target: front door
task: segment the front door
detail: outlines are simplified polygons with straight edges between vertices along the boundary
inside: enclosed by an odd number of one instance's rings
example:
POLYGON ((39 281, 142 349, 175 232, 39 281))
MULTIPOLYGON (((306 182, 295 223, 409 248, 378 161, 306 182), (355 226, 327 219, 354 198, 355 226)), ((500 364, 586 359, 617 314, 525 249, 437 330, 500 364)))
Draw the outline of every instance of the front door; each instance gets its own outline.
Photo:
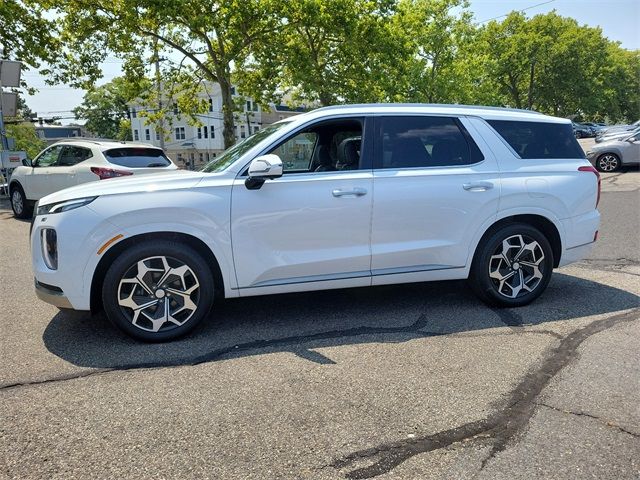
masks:
POLYGON ((34 159, 33 166, 29 175, 25 177, 25 181, 26 185, 25 192, 27 196, 30 200, 38 200, 52 192, 50 185, 50 176, 58 161, 58 158, 62 149, 62 145, 55 145, 42 152, 39 156, 34 159))
POLYGON ((245 177, 239 177, 233 185, 231 222, 234 261, 239 289, 244 289, 319 282, 328 288, 332 286, 364 286, 370 284, 370 226, 372 202, 372 182, 371 159, 366 146, 367 138, 362 117, 318 122, 291 135, 269 152, 280 156, 284 166, 284 176, 274 180, 267 180, 259 190, 250 190, 245 187, 245 177))
POLYGON ((471 137, 464 125, 464 119, 440 116, 390 116, 376 118, 377 155, 374 166, 374 186, 375 194, 372 225, 372 264, 373 284, 385 283, 385 275, 425 272, 464 267, 469 257, 471 240, 482 224, 496 215, 500 191, 500 180, 497 164, 490 152, 483 153, 471 137))

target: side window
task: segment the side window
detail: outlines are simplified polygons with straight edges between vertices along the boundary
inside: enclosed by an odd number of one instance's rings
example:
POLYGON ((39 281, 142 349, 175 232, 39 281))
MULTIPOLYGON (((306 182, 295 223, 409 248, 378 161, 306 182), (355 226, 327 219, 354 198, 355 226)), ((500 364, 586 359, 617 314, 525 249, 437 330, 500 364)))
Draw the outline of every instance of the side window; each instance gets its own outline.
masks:
POLYGON ((322 172, 350 170, 356 170, 360 168, 360 153, 363 135, 363 118, 322 121, 294 134, 270 152, 279 156, 283 163, 284 173, 322 172))
POLYGON ((485 159, 472 138, 457 119, 450 117, 409 116, 395 117, 383 117, 379 119, 378 138, 381 138, 381 148, 379 152, 378 166, 389 169, 467 165, 476 163, 485 159))
POLYGON ((573 132, 572 124, 563 124, 543 122, 508 121, 500 120, 488 120, 488 122, 522 159, 580 159, 585 158, 584 152, 577 141, 573 132))
POLYGON ((38 156, 34 162, 34 166, 39 167, 49 167, 55 165, 57 162, 59 154, 63 146, 54 146, 45 151, 39 156, 38 156))
POLYGON ((309 171, 314 148, 318 137, 316 133, 312 132, 304 132, 296 135, 285 142, 271 152, 279 156, 283 163, 283 168, 284 172, 301 171, 309 171))
POLYGON ((63 146, 60 155, 58 163, 59 166, 72 166, 85 160, 92 156, 91 150, 86 148, 74 146, 63 146))

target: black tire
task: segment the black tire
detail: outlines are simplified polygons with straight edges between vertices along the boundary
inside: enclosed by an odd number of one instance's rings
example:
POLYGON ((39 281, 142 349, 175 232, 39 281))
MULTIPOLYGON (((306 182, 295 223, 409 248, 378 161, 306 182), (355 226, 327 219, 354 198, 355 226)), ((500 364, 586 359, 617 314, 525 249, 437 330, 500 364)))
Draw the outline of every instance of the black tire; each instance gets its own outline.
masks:
POLYGON ((622 163, 618 155, 611 153, 606 153, 599 156, 596 161, 595 164, 596 169, 601 172, 610 173, 619 171, 622 167, 622 163))
POLYGON ((166 240, 153 240, 129 247, 117 257, 106 273, 103 284, 102 295, 104 309, 107 316, 114 325, 133 338, 147 342, 161 342, 176 339, 192 331, 210 312, 214 298, 214 282, 212 273, 207 263, 196 251, 184 244, 166 240), (141 274, 145 287, 134 279, 139 271, 138 266, 140 261, 144 261, 143 268, 163 268, 165 273, 169 270, 163 264, 171 268, 186 266, 189 271, 181 277, 173 274, 167 276, 156 270, 141 274), (120 305, 128 299, 138 305, 156 301, 156 304, 142 309, 136 318, 134 308, 120 305), (155 317, 160 326, 156 331, 152 331, 154 326, 149 316, 155 317), (182 324, 178 325, 162 319, 170 317, 182 324), (186 302, 193 303, 195 309, 185 307, 186 302), (190 294, 189 290, 197 284, 199 286, 190 294), (120 285, 122 279, 131 280, 124 283, 120 285), (160 285, 156 283, 167 277, 160 285), (176 294, 182 288, 182 294, 176 294), (164 310, 167 301, 169 306, 164 310))
POLYGON ((517 307, 526 305, 530 303, 543 293, 550 280, 554 263, 553 252, 547 238, 537 229, 527 224, 521 223, 515 223, 506 225, 486 234, 481 241, 476 250, 470 271, 469 282, 474 293, 484 302, 491 306, 504 307, 517 307), (502 254, 504 240, 509 240, 510 247, 506 255, 514 254, 509 261, 501 260, 493 256, 502 254), (530 251, 525 248, 515 262, 511 263, 516 253, 521 250, 521 245, 533 246, 533 241, 538 244, 530 251), (503 276, 514 274, 503 282, 490 276, 490 270, 493 274, 503 276), (530 266, 520 266, 521 261, 525 265, 536 264, 538 268, 537 272, 530 266), (516 291, 518 284, 522 285, 523 281, 526 286, 516 291), (509 298, 513 293, 517 292, 515 298, 509 298))
POLYGON ((23 189, 20 185, 16 184, 10 188, 10 196, 11 206, 15 217, 21 219, 31 218, 32 214, 33 207, 27 199, 23 189))

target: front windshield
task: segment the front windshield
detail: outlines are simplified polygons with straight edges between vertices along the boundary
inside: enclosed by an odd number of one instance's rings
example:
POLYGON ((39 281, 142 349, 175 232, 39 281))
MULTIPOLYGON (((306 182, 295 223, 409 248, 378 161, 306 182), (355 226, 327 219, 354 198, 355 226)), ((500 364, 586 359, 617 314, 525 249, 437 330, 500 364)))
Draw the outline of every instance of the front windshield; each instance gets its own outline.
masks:
POLYGON ((209 173, 216 173, 224 170, 237 160, 244 154, 260 142, 290 122, 279 122, 268 126, 229 148, 223 152, 220 156, 212 160, 203 167, 201 171, 209 173))

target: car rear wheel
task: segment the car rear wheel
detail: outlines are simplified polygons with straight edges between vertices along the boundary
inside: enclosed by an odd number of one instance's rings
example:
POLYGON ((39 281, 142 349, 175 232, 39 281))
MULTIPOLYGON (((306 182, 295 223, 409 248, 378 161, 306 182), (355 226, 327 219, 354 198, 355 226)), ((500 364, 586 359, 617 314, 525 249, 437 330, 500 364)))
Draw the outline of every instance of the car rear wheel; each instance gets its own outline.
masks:
POLYGON ((213 276, 205 261, 196 251, 185 245, 165 240, 157 240, 134 246, 124 251, 113 263, 105 275, 102 294, 104 309, 109 320, 127 334, 139 340, 150 342, 157 342, 175 339, 192 331, 208 314, 213 303, 214 293, 213 276))
POLYGON ((18 184, 11 189, 11 204, 13 212, 15 217, 22 219, 30 217, 32 212, 32 208, 27 200, 23 190, 18 184))
POLYGON ((504 307, 516 307, 525 305, 533 301, 546 289, 552 273, 554 262, 552 249, 546 237, 537 229, 527 224, 511 224, 498 229, 482 241, 475 254, 470 273, 469 281, 473 290, 479 298, 489 305, 504 307))
POLYGON ((607 153, 598 157, 596 163, 596 167, 598 171, 603 172, 614 172, 620 170, 621 166, 621 162, 619 158, 616 154, 611 153, 607 153))

